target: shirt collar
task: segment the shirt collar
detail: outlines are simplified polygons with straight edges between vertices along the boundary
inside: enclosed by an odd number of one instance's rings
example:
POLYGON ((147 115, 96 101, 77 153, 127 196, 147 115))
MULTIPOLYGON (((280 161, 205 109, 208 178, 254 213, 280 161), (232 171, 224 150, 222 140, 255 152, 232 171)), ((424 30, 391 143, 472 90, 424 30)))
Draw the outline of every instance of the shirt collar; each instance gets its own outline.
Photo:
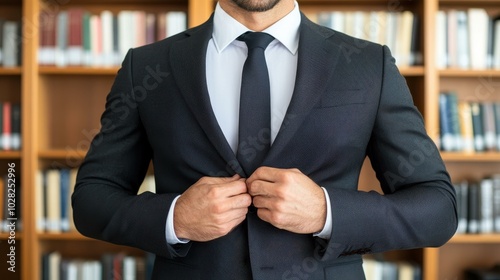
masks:
MULTIPOLYGON (((217 3, 214 15, 214 25, 212 37, 218 52, 220 53, 240 35, 250 30, 228 14, 220 7, 219 3, 217 3)), ((263 31, 271 35, 280 42, 294 55, 295 55, 298 49, 299 37, 299 29, 301 18, 298 3, 295 2, 294 8, 291 12, 274 24, 263 31)))

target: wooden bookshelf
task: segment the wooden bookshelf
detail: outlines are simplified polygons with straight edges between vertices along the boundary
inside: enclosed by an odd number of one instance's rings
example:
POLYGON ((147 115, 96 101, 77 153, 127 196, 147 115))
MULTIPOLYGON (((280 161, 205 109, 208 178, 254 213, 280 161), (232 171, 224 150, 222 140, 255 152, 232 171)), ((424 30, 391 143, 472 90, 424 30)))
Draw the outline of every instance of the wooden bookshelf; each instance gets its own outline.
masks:
MULTIPOLYGON (((36 172, 54 165, 76 168, 83 159, 91 139, 100 128, 99 119, 104 107, 105 99, 118 68, 80 67, 59 67, 39 66, 37 58, 39 39, 38 17, 40 13, 54 9, 59 10, 75 7, 81 7, 96 12, 108 9, 114 11, 129 9, 152 11, 184 10, 188 12, 188 22, 191 27, 201 24, 212 14, 216 0, 78 0, 66 1, 44 0, 0 0, 0 17, 10 19, 22 19, 26 25, 23 36, 23 66, 8 68, 0 67, 0 103, 4 100, 22 103, 22 137, 23 147, 21 151, 0 151, 0 162, 15 162, 22 181, 23 194, 22 198, 23 230, 15 234, 20 245, 17 249, 19 272, 14 275, 4 270, 0 271, 0 279, 40 280, 42 254, 56 250, 68 257, 99 258, 103 253, 124 251, 136 255, 142 254, 139 250, 114 245, 86 238, 76 232, 55 234, 38 232, 36 228, 34 187, 36 172)), ((313 15, 321 11, 336 10, 381 10, 392 11, 400 9, 409 9, 421 17, 421 31, 424 65, 400 68, 400 72, 406 77, 417 106, 423 114, 428 132, 437 143, 439 136, 439 113, 438 102, 439 92, 443 90, 456 90, 461 98, 465 99, 484 81, 500 82, 500 70, 438 69, 435 64, 435 16, 439 9, 478 7, 488 8, 492 12, 500 14, 500 0, 423 0, 419 1, 363 0, 298 0, 304 14, 313 15)), ((403 252, 389 253, 390 259, 405 259, 419 262, 423 266, 425 280, 463 279, 462 271, 469 266, 487 266, 500 262, 500 234, 479 235, 456 235, 442 248, 426 248, 403 252)), ((442 153, 453 180, 477 179, 500 171, 500 152, 483 153, 442 153)), ((364 168, 360 180, 360 190, 367 190, 366 186, 380 190, 368 162, 364 168)), ((498 89, 485 97, 489 100, 500 100, 498 89)), ((8 238, 8 234, 0 233, 0 244, 8 238)), ((0 251, 3 261, 4 251, 0 251)))

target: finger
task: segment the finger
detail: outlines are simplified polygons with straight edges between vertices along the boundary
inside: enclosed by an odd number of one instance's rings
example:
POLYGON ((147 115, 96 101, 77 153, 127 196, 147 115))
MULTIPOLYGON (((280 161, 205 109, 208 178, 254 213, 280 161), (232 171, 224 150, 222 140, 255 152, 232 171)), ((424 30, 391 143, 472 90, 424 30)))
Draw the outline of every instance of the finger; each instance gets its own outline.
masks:
POLYGON ((252 196, 274 196, 275 194, 276 187, 275 183, 269 182, 268 181, 256 180, 257 181, 249 182, 247 180, 247 187, 248 193, 252 196))
POLYGON ((273 199, 269 197, 261 196, 256 196, 252 198, 253 205, 257 208, 261 209, 263 208, 267 209, 272 210, 272 204, 273 199))
POLYGON ((238 195, 247 193, 247 188, 246 184, 244 180, 238 179, 239 180, 217 184, 211 185, 208 190, 208 194, 207 194, 209 199, 223 199, 238 195))
POLYGON ((258 180, 273 182, 275 181, 275 175, 280 169, 275 168, 271 167, 263 166, 255 170, 253 174, 247 179, 247 182, 252 182, 258 180))

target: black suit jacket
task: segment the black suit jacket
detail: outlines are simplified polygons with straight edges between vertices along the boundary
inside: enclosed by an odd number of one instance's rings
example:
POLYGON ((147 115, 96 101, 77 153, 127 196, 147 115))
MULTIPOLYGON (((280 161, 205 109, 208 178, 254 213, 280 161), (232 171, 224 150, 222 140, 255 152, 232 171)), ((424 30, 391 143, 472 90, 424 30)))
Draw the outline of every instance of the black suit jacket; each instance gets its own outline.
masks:
POLYGON ((281 168, 297 168, 328 190, 333 218, 333 231, 329 240, 279 230, 250 213, 246 221, 226 236, 206 243, 192 242, 186 245, 168 246, 165 237, 165 222, 172 200, 203 176, 229 176, 242 171, 219 126, 210 105, 206 82, 205 56, 208 42, 212 34, 212 21, 157 43, 129 51, 107 98, 106 107, 101 120, 102 127, 80 169, 73 199, 74 217, 78 230, 86 236, 143 249, 157 254, 154 270, 155 279, 277 279, 363 279, 361 255, 365 253, 439 245, 445 243, 456 230, 455 194, 438 151, 426 134, 421 116, 412 102, 412 97, 387 48, 350 37, 312 23, 303 16, 300 31, 298 69, 293 96, 282 126, 263 165, 281 168), (359 173, 366 155, 370 158, 385 195, 357 191, 359 173), (135 195, 148 169, 149 161, 153 160, 157 194, 135 195))

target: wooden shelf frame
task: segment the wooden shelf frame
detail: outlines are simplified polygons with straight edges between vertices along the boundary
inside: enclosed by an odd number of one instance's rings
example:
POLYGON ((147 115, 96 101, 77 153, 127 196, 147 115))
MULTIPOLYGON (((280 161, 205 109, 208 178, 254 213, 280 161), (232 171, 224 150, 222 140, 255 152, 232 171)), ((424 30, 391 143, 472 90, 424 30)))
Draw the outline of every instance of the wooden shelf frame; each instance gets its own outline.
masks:
MULTIPOLYGON (((73 162, 83 159, 86 151, 77 144, 87 140, 86 135, 81 134, 82 129, 93 130, 99 128, 97 117, 94 111, 88 113, 95 119, 79 121, 70 132, 81 133, 74 138, 62 143, 49 140, 62 130, 46 131, 46 124, 52 120, 46 117, 48 103, 63 97, 64 91, 70 83, 85 84, 89 80, 99 80, 89 91, 89 96, 96 100, 102 100, 94 110, 102 111, 108 84, 118 71, 118 67, 105 68, 77 67, 64 68, 41 66, 37 63, 39 31, 37 27, 39 13, 48 7, 42 5, 42 0, 0 0, 0 8, 7 6, 6 12, 22 13, 21 17, 26 24, 27 39, 23 45, 23 66, 11 68, 0 68, 0 79, 20 82, 21 93, 19 99, 22 105, 22 127, 23 147, 21 151, 0 151, 0 161, 12 160, 21 162, 19 170, 24 188, 29 189, 35 185, 35 173, 52 162, 67 162, 68 158, 73 162), (57 90, 58 85, 64 90, 57 90), (103 92, 94 93, 96 89, 103 92)), ((442 87, 447 87, 457 81, 474 81, 483 77, 500 80, 500 70, 438 69, 435 65, 435 16, 439 8, 470 7, 485 7, 498 10, 500 0, 425 0, 417 1, 403 0, 398 2, 405 9, 411 9, 422 15, 422 25, 424 65, 399 69, 401 74, 408 78, 417 104, 423 115, 428 133, 437 142, 439 135, 438 95, 442 87)), ((49 250, 76 244, 81 248, 88 242, 100 242, 83 236, 76 232, 56 234, 37 232, 36 227, 33 191, 24 191, 22 195, 23 231, 16 234, 16 239, 21 239, 22 247, 19 253, 22 270, 19 279, 39 280, 41 267, 40 258, 41 254, 49 250)), ((169 7, 178 7, 188 12, 188 25, 192 27, 201 24, 209 18, 215 5, 216 0, 103 0, 73 0, 57 7, 62 8, 74 6, 88 7, 94 10, 141 7, 152 9, 164 4, 169 7)), ((425 248, 420 250, 425 280, 437 280, 455 274, 459 268, 442 268, 442 252, 451 248, 473 245, 484 247, 490 246, 500 251, 500 235, 491 235, 458 235, 452 238, 445 248, 425 248)), ((314 12, 327 8, 354 9, 365 9, 389 7, 395 1, 389 0, 298 0, 300 7, 304 10, 314 12)), ((443 159, 455 170, 455 165, 461 166, 465 165, 476 171, 485 166, 497 167, 500 163, 500 153, 491 153, 442 153, 443 159)), ((6 233, 0 233, 0 241, 9 237, 6 233)), ((374 175, 370 173, 363 181, 370 181, 374 175)), ((66 100, 71 100, 73 93, 69 92, 66 100)), ((105 248, 112 248, 106 244, 105 248)))

